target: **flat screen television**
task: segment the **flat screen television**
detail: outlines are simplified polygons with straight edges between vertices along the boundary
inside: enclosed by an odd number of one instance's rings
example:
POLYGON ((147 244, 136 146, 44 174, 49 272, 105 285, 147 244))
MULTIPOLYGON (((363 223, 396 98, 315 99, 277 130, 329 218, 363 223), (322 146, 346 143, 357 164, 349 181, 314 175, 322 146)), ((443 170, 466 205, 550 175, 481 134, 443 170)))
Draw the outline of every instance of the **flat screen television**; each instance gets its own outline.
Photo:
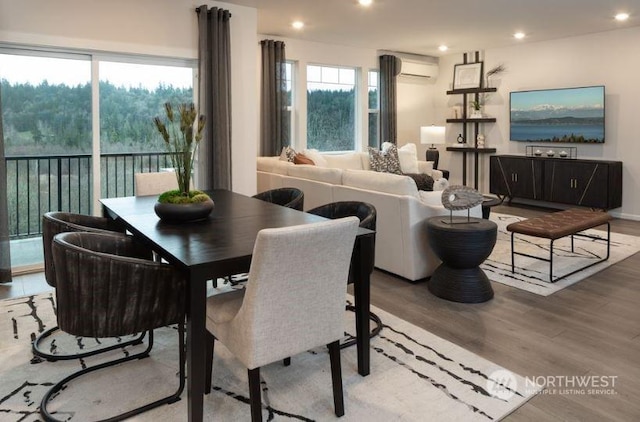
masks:
POLYGON ((590 87, 520 91, 510 93, 510 137, 511 141, 532 142, 577 143, 605 143, 605 91, 604 86, 588 86, 590 87))

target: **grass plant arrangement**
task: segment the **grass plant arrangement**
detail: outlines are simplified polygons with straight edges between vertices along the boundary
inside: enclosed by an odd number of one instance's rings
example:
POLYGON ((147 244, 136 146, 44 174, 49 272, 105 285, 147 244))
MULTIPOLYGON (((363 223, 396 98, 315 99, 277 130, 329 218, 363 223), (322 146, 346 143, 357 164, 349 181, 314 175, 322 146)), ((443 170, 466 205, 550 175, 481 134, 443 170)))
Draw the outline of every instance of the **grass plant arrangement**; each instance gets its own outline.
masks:
POLYGON ((177 106, 177 112, 174 112, 174 107, 168 102, 164 104, 166 115, 166 120, 156 116, 153 121, 164 141, 177 177, 178 189, 165 192, 159 196, 158 201, 164 203, 185 204, 209 201, 209 196, 200 191, 190 189, 194 160, 198 145, 201 140, 206 121, 204 115, 199 115, 193 103, 182 103, 177 106))

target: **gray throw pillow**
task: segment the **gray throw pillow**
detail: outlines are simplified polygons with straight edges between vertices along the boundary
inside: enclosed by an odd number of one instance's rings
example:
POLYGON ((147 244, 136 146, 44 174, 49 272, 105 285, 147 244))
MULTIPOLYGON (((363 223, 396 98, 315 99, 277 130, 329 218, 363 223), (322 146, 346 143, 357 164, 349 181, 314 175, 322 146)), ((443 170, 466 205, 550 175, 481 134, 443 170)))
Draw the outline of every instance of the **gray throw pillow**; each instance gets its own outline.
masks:
POLYGON ((368 148, 371 170, 379 172, 384 172, 398 174, 402 174, 400 167, 400 164, 398 156, 397 146, 393 145, 383 152, 370 147, 368 148))

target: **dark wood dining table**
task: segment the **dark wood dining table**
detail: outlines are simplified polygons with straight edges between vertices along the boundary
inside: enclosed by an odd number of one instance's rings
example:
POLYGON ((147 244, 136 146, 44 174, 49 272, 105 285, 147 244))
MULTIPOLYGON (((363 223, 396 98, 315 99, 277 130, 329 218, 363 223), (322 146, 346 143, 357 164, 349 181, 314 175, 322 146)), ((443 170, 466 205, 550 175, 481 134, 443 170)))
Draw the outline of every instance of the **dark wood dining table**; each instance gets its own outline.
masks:
MULTIPOLYGON (((239 273, 248 272, 256 236, 261 229, 307 224, 324 220, 324 218, 266 202, 226 190, 207 191, 215 204, 212 214, 203 221, 181 224, 169 224, 160 220, 153 211, 157 196, 144 196, 101 199, 104 215, 121 220, 126 226, 129 232, 168 262, 181 270, 187 280, 187 388, 189 421, 202 421, 206 364, 205 357, 207 280, 239 273)), ((370 287, 370 275, 373 268, 375 231, 360 228, 355 242, 351 266, 354 282, 354 296, 356 312, 356 327, 358 371, 363 377, 370 373, 369 327, 370 287)))

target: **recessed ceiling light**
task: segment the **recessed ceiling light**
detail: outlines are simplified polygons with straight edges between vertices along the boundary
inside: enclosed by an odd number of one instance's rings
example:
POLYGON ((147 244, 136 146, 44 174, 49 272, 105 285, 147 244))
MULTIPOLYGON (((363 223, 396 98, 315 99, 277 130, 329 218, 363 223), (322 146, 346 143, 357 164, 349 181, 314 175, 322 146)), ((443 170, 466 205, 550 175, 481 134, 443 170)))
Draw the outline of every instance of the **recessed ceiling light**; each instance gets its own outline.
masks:
POLYGON ((439 51, 444 52, 448 50, 448 46, 444 45, 440 45, 438 48, 439 51))
POLYGON ((525 37, 525 33, 521 32, 517 32, 513 34, 514 38, 519 39, 523 39, 525 37))
POLYGON ((629 18, 629 14, 627 13, 619 13, 615 15, 615 19, 618 21, 625 21, 629 18))
POLYGON ((295 29, 299 30, 303 28, 305 24, 301 21, 294 21, 291 26, 295 29))
POLYGON ((373 0, 358 0, 358 3, 363 6, 367 7, 370 6, 373 2, 373 0))

